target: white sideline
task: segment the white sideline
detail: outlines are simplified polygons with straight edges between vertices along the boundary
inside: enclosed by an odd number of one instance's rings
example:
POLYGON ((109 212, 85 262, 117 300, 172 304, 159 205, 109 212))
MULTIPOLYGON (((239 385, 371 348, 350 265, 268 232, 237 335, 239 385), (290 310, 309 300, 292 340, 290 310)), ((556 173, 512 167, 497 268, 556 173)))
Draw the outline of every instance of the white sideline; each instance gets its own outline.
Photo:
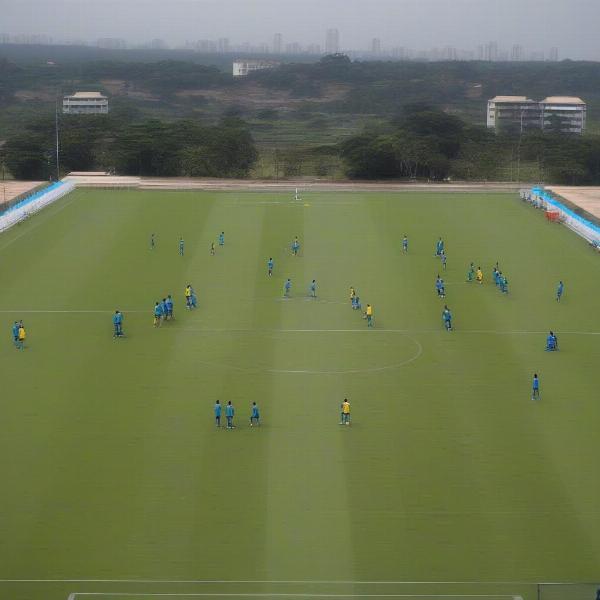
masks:
POLYGON ((442 598, 454 598, 459 600, 466 598, 478 599, 489 598, 513 600, 523 600, 521 596, 505 595, 492 595, 486 594, 482 595, 458 594, 323 594, 301 593, 294 594, 290 593, 218 593, 214 594, 206 593, 124 593, 83 592, 70 594, 67 600, 76 600, 77 597, 84 596, 98 596, 149 597, 273 597, 326 598, 427 598, 431 599, 442 598))
POLYGON ((473 580, 467 581, 417 581, 395 580, 264 580, 200 580, 196 579, 186 580, 155 579, 53 579, 0 579, 0 584, 5 583, 100 583, 104 584, 113 583, 138 584, 192 584, 196 585, 235 584, 251 584, 258 585, 267 584, 296 585, 300 584, 323 585, 554 585, 559 586, 582 585, 597 585, 590 582, 577 581, 567 582, 506 581, 473 580))

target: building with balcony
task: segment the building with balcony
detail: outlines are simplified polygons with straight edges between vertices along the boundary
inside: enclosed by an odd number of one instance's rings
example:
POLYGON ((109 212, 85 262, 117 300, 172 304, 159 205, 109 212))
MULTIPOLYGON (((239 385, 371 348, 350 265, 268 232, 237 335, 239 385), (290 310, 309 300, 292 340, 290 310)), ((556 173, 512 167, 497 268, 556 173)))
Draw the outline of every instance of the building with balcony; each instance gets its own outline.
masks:
POLYGON ((232 73, 234 77, 243 77, 254 71, 268 69, 276 67, 279 63, 274 61, 258 60, 238 60, 233 62, 233 69, 232 73))
POLYGON ((62 112, 65 114, 108 114, 108 98, 98 92, 76 92, 74 95, 63 97, 63 108, 62 112))
POLYGON ((496 131, 513 132, 521 133, 533 129, 553 131, 580 135, 585 131, 587 106, 584 101, 576 97, 548 97, 541 101, 535 101, 524 96, 497 96, 488 101, 487 112, 487 127, 496 131))

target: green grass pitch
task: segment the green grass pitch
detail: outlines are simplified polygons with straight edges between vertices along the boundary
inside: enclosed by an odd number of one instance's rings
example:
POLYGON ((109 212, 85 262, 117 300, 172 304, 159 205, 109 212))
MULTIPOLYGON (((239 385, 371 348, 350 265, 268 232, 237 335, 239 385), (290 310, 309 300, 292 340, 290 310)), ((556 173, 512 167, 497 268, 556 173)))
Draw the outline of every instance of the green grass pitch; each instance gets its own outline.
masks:
MULTIPOLYGON (((600 322, 599 259, 580 238, 508 194, 350 193, 306 193, 301 203, 292 202, 292 194, 79 190, 0 237, 0 307, 5 336, 0 348, 2 376, 0 423, 0 598, 14 600, 112 599, 251 597, 418 597, 535 597, 528 584, 425 585, 342 582, 469 581, 595 581, 600 560, 600 472, 598 465, 600 322), (454 313, 455 332, 444 332, 434 282, 441 265, 433 255, 437 237, 444 236, 448 257, 446 301, 454 313), (212 410, 215 399, 234 401, 237 430, 216 430, 212 410), (173 294, 176 320, 156 330, 151 326, 154 301, 173 294), (372 331, 349 303, 349 286, 374 307, 375 327, 372 331), (28 329, 27 349, 20 353, 11 344, 11 323, 21 317, 28 329), (489 279, 496 260, 510 281, 510 295, 502 296, 489 279), (111 314, 117 307, 125 313, 125 339, 113 341, 111 314), (184 310, 183 291, 188 282, 196 288, 200 307, 192 312, 184 310), (352 402, 352 427, 339 427, 339 405, 345 396, 352 402), (485 285, 464 282, 471 260, 484 269, 485 285), (263 424, 260 429, 247 426, 251 401, 259 402, 263 424), (560 353, 543 352, 548 329, 558 332, 560 353), (530 401, 532 373, 540 374, 542 400, 530 401), (227 243, 211 257, 210 245, 224 229, 227 243), (302 242, 300 257, 292 257, 288 247, 296 234, 302 242), (282 300, 284 278, 293 280, 292 298, 282 300), (318 281, 318 299, 306 297, 311 279, 318 281), (566 284, 562 303, 554 301, 559 278, 566 284), (409 255, 402 255, 402 234, 410 236, 409 255), (268 257, 275 258, 275 276, 267 278, 268 257), (178 236, 185 237, 185 257, 178 256, 178 236), (157 235, 157 248, 149 250, 150 233, 157 235)), ((588 590, 543 597, 553 600, 588 598, 588 590)))

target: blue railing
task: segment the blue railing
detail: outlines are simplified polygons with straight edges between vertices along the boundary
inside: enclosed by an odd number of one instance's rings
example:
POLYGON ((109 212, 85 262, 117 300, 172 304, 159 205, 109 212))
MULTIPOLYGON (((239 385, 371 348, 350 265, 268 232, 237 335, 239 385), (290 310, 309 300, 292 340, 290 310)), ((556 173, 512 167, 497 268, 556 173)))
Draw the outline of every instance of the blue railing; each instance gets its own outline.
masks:
POLYGON ((535 187, 531 190, 533 194, 537 195, 550 205, 560 210, 571 218, 577 221, 594 232, 600 241, 600 227, 594 223, 582 217, 554 198, 549 194, 540 188, 535 187))
POLYGON ((46 194, 51 191, 59 188, 65 185, 65 183, 61 181, 58 181, 41 190, 39 190, 28 196, 22 200, 4 210, 5 211, 0 212, 0 217, 20 208, 24 207, 45 195, 46 194))

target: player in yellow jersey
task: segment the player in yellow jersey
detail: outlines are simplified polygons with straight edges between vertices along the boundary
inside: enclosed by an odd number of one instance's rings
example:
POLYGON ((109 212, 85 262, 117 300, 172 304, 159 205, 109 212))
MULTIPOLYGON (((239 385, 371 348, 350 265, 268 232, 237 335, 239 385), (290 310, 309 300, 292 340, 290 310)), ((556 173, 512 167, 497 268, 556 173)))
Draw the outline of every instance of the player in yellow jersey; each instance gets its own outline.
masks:
POLYGON ((356 292, 354 288, 354 287, 351 286, 350 289, 350 300, 352 305, 354 305, 354 299, 356 296, 356 292))
POLYGON ((480 266, 479 268, 478 266, 476 273, 476 279, 479 284, 482 284, 483 280, 483 273, 480 266))
POLYGON ((25 343, 26 335, 26 331, 22 322, 23 321, 19 322, 18 337, 18 344, 17 348, 21 350, 25 348, 24 343, 25 343))
POLYGON ((371 305, 367 303, 366 311, 365 313, 367 321, 368 327, 373 327, 373 309, 371 305))
POLYGON ((186 308, 191 309, 192 288, 190 284, 188 284, 185 289, 186 308))
POLYGON ((350 425, 350 404, 346 397, 341 406, 341 418, 340 425, 350 425))

